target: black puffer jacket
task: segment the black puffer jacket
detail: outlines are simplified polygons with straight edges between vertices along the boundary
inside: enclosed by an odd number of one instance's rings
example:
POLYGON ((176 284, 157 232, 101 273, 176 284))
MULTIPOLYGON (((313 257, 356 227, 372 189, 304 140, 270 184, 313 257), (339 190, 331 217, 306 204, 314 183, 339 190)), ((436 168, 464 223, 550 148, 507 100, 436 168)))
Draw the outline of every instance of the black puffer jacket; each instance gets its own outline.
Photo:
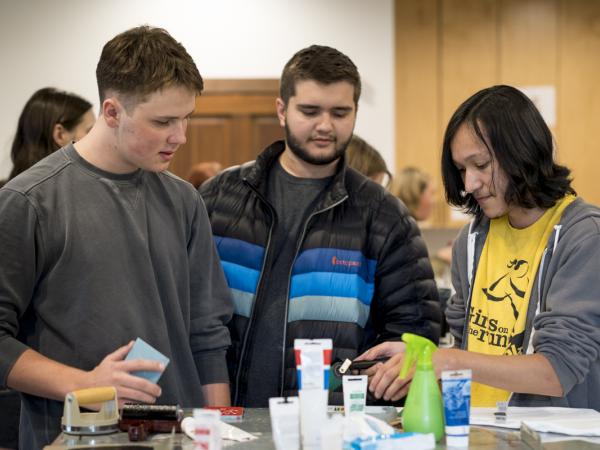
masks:
MULTIPOLYGON (((403 332, 410 332, 425 336, 438 342, 441 316, 437 292, 425 246, 417 226, 402 203, 378 185, 342 163, 328 191, 323 193, 315 210, 304 226, 290 278, 280 282, 289 284, 289 297, 285 337, 284 375, 281 379, 281 395, 293 395, 296 389, 296 376, 293 347, 295 338, 331 338, 333 342, 333 360, 353 358, 374 344, 387 340, 398 340, 403 332)), ((232 168, 206 182, 200 189, 208 211, 218 249, 235 304, 234 317, 230 324, 232 347, 229 353, 233 399, 235 404, 243 403, 244 395, 238 388, 245 385, 248 352, 245 346, 252 329, 255 302, 266 302, 266 295, 261 289, 262 274, 269 271, 267 253, 274 213, 266 198, 268 171, 286 146, 280 141, 270 146, 253 162, 232 168)), ((342 398, 329 399, 337 404, 342 398)))

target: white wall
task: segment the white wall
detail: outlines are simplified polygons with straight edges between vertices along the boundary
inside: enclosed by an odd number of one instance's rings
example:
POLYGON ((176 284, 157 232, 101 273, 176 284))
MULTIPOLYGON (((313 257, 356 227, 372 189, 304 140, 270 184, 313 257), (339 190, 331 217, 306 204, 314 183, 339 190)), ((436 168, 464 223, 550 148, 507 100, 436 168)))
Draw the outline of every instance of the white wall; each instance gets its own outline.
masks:
POLYGON ((34 91, 44 86, 53 86, 75 92, 91 101, 97 110, 98 102, 95 81, 95 67, 103 44, 118 33, 135 25, 146 24, 164 27, 185 46, 196 62, 203 78, 278 78, 285 63, 297 50, 314 43, 332 46, 347 54, 359 68, 363 82, 356 132, 381 151, 390 168, 394 168, 393 0, 93 0, 0 0, 0 144, 0 178, 7 176, 11 166, 9 151, 18 117, 25 102, 34 91))

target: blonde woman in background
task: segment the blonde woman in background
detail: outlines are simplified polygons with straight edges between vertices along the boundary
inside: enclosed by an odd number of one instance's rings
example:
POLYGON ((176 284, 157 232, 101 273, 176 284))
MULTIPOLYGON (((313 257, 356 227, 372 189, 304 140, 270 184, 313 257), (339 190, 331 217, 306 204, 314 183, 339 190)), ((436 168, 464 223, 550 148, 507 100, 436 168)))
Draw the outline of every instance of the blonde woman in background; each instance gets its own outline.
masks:
MULTIPOLYGON (((404 202, 412 217, 419 222, 427 221, 431 216, 435 200, 435 186, 432 181, 430 176, 421 169, 414 167, 406 167, 399 172, 391 186, 390 191, 404 202)), ((434 256, 440 259, 446 264, 450 264, 451 260, 451 244, 439 250, 434 256)))
POLYGON ((408 208, 411 215, 418 221, 425 221, 429 219, 431 215, 434 203, 435 188, 432 183, 429 175, 423 171, 415 167, 406 167, 399 172, 394 181, 391 188, 391 192, 396 196, 401 199, 408 208))

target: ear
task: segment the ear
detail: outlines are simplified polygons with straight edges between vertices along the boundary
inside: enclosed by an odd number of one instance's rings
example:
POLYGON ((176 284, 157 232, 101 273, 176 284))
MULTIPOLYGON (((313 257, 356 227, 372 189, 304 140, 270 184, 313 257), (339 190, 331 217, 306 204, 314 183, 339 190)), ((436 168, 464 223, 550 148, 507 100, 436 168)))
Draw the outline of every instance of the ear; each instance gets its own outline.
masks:
POLYGON ((281 127, 285 127, 286 121, 286 105, 282 99, 277 97, 276 102, 276 108, 279 121, 281 127))
POLYGON ((62 124, 56 123, 53 128, 52 136, 55 143, 60 147, 64 146, 71 142, 71 134, 67 132, 67 131, 62 124))
POLYGON ((124 109, 121 103, 114 97, 109 97, 104 100, 101 107, 101 115, 108 126, 112 128, 116 128, 119 124, 124 109))

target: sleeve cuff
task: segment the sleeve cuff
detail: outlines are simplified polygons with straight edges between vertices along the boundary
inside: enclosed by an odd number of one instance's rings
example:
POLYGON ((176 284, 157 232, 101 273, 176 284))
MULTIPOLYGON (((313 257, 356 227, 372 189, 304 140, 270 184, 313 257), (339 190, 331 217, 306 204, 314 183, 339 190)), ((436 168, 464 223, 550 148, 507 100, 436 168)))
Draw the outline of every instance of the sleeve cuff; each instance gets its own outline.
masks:
POLYGON ((567 369, 559 358, 555 354, 548 352, 542 351, 538 352, 545 357, 549 361, 555 372, 563 390, 563 394, 565 397, 578 382, 575 375, 567 369))
POLYGON ((13 337, 4 337, 6 338, 0 341, 0 355, 2 355, 0 359, 0 388, 6 388, 7 379, 9 374, 18 358, 28 349, 28 347, 13 337))
POLYGON ((196 355, 195 358, 196 365, 202 385, 221 383, 229 383, 228 371, 226 361, 226 350, 219 350, 221 351, 208 352, 196 355))

